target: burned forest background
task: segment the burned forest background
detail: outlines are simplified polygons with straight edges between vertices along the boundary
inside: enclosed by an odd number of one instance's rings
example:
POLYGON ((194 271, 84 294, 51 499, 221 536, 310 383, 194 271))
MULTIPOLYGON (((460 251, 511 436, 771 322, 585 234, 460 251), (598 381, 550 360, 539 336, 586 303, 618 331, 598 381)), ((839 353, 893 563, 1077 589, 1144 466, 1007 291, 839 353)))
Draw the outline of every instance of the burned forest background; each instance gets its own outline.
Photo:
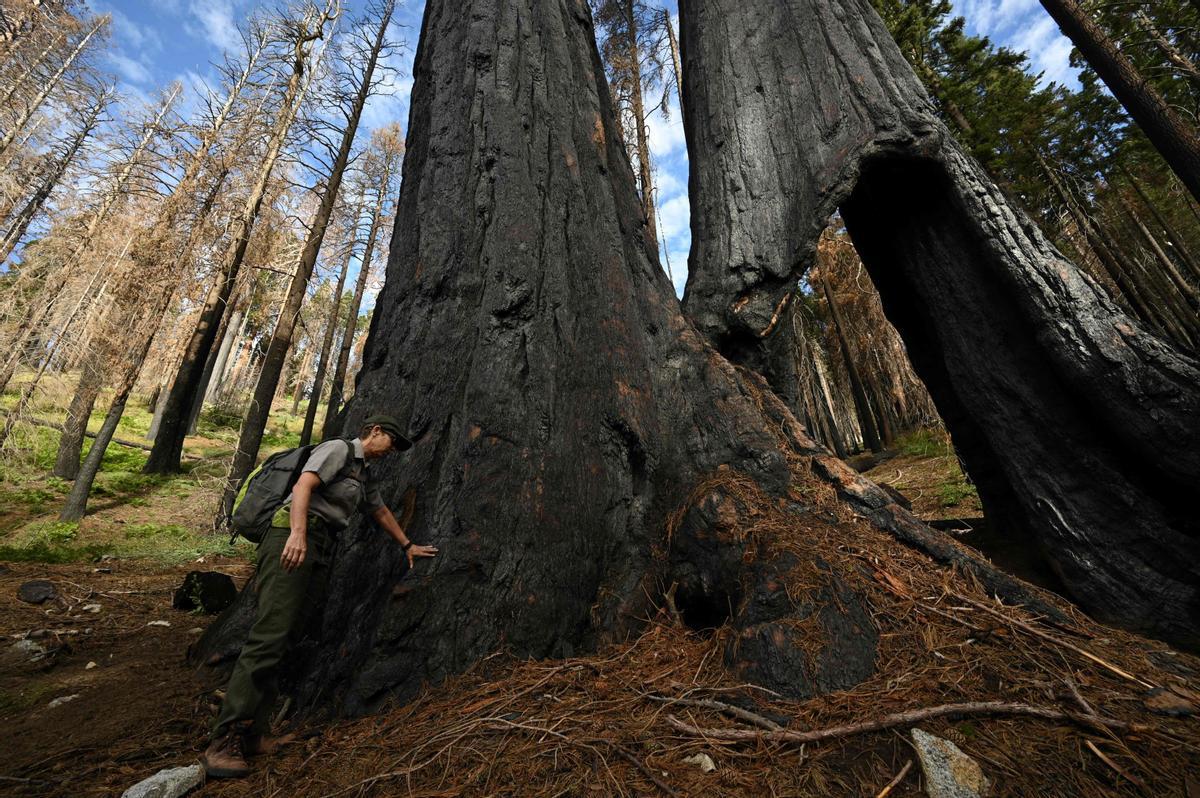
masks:
MULTIPOLYGON (((276 407, 301 421, 299 442, 340 434, 338 412, 350 394, 388 246, 404 148, 401 124, 360 135, 351 97, 388 79, 387 52, 402 44, 370 35, 393 14, 390 4, 375 5, 356 18, 334 6, 303 5, 245 20, 241 51, 227 53, 218 86, 165 86, 155 104, 137 109, 100 65, 110 21, 77 2, 10 2, 4 4, 2 185, 4 384, 3 459, 12 468, 47 468, 36 454, 63 428, 51 473, 76 484, 64 499, 63 521, 80 519, 98 466, 79 468, 83 453, 92 449, 82 432, 95 412, 110 421, 100 441, 111 442, 128 401, 149 411, 147 474, 181 470, 184 439, 202 424, 212 431, 239 429, 236 464, 204 463, 203 470, 233 486, 250 469, 276 407)), ((873 0, 944 120, 1015 204, 1023 208, 1066 255, 1089 271, 1119 305, 1165 338, 1193 352, 1200 341, 1200 211, 1195 198, 1076 50, 1079 90, 1038 80, 1025 56, 966 33, 947 0, 873 0)), ((789 400, 813 436, 842 457, 945 437, 936 409, 918 379, 838 216, 833 217, 790 315, 800 392, 789 400)), ((636 0, 593 0, 599 45, 650 232, 657 244, 655 174, 646 124, 652 115, 668 115, 681 84, 676 19, 669 9, 636 0)), ((1095 4, 1094 19, 1141 75, 1182 118, 1194 120, 1200 99, 1195 7, 1181 1, 1126 6, 1095 4)), ((687 269, 661 248, 667 272, 687 269)))

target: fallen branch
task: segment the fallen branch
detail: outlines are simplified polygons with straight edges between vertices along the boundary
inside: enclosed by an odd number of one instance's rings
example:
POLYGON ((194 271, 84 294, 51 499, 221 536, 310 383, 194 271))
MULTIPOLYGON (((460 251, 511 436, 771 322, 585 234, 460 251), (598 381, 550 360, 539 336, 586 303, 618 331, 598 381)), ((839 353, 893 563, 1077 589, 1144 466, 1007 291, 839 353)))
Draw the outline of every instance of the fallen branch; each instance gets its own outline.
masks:
MULTIPOLYGON (((63 429, 62 424, 34 417, 26 416, 20 419, 31 425, 54 429, 62 433, 63 429)), ((152 446, 144 443, 113 437, 111 443, 131 448, 135 448, 151 452, 152 446)), ((200 460, 205 459, 195 455, 183 454, 183 459, 200 460)), ((96 439, 96 433, 85 431, 84 435, 88 438, 96 439)), ((9 411, 0 410, 0 415, 7 416, 9 411)))
POLYGON ((1113 664, 1075 645, 1036 628, 1025 622, 1006 615, 988 606, 984 603, 957 593, 950 593, 957 599, 965 601, 973 606, 1026 632, 1061 647, 1072 651, 1124 678, 1151 689, 1157 686, 1141 679, 1133 675, 1113 664))
POLYGON ((670 704, 677 704, 715 710, 732 716, 769 731, 777 731, 783 728, 780 724, 751 711, 724 702, 708 699, 677 698, 650 694, 645 697, 653 701, 670 704))
POLYGON ((671 715, 666 715, 669 725, 688 734, 717 740, 792 743, 806 743, 885 730, 896 727, 912 725, 930 719, 951 716, 1003 715, 1032 717, 1061 722, 1068 721, 1094 728, 1108 728, 1119 730, 1145 731, 1145 727, 1117 720, 1019 703, 995 701, 949 704, 900 712, 873 720, 807 731, 778 730, 774 731, 760 731, 720 728, 703 728, 688 724, 671 715))

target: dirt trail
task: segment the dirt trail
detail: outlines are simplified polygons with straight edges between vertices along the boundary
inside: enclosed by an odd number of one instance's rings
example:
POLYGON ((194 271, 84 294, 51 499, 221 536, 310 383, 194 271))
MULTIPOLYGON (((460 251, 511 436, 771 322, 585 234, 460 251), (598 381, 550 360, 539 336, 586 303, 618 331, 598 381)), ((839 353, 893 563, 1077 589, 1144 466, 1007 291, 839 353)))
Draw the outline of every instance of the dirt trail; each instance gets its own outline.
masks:
POLYGON ((251 572, 243 560, 208 558, 206 562, 170 566, 155 561, 109 560, 99 563, 65 564, 11 563, 0 567, 0 705, 5 742, 0 749, 0 791, 17 795, 110 795, 160 768, 194 761, 209 717, 211 686, 183 661, 186 649, 210 619, 170 608, 173 593, 189 569, 216 570, 231 574, 240 585, 251 572), (19 585, 33 579, 47 579, 56 585, 59 596, 41 605, 26 604, 16 597, 19 585), (38 662, 20 655, 16 642, 24 637, 48 651, 38 662), (51 702, 69 696, 78 696, 53 708, 51 702), (164 620, 171 626, 147 625, 164 620), (98 612, 84 609, 99 604, 98 612))

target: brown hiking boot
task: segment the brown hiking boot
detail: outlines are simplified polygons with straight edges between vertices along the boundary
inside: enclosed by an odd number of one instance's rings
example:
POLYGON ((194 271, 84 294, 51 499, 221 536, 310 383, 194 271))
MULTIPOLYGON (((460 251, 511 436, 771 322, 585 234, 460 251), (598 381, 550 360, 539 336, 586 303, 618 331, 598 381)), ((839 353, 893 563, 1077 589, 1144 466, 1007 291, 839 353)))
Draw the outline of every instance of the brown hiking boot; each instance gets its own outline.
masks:
POLYGON ((200 760, 208 778, 241 778, 249 775, 250 769, 246 761, 244 751, 244 741, 247 731, 245 724, 232 724, 219 736, 214 738, 200 760))
POLYGON ((296 740, 296 735, 292 733, 277 736, 246 733, 243 752, 249 757, 273 754, 284 746, 296 740))

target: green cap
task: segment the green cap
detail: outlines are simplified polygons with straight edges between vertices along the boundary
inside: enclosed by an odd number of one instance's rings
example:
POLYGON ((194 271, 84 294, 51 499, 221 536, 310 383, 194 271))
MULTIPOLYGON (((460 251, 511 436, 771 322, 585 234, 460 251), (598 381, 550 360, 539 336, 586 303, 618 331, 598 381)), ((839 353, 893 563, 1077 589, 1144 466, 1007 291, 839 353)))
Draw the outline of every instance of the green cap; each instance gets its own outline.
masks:
POLYGON ((412 443, 405 435, 400 424, 394 417, 384 414, 377 414, 367 418, 364 422, 364 426, 379 426, 392 438, 394 451, 404 451, 412 447, 412 443))

